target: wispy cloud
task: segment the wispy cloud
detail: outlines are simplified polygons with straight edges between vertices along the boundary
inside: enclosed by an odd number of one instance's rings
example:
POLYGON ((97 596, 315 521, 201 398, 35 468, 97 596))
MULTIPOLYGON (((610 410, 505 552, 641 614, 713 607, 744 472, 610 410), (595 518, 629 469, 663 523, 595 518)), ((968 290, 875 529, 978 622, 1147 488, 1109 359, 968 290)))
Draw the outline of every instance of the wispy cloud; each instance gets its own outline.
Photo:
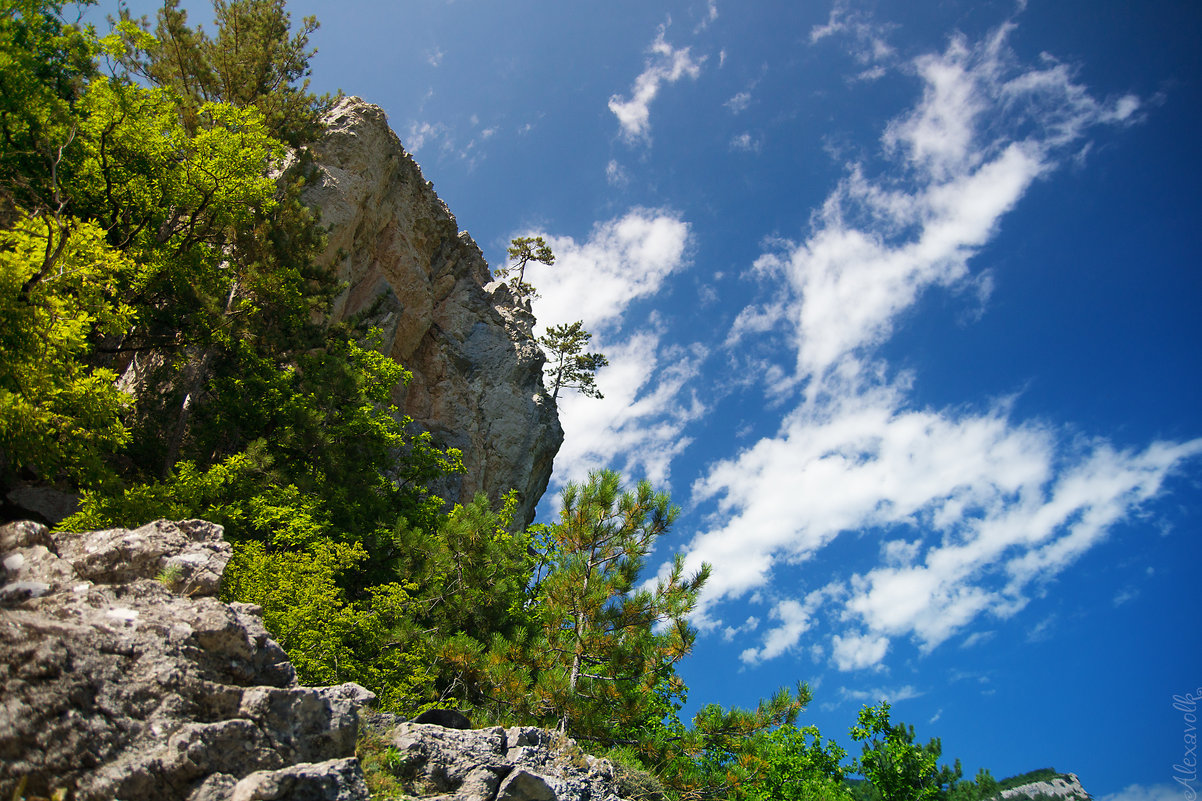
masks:
POLYGON ((1167 784, 1149 785, 1132 784, 1117 792, 1099 797, 1096 801, 1179 801, 1186 796, 1181 786, 1167 784))
POLYGON ((846 688, 840 688, 840 696, 844 699, 869 704, 876 704, 883 701, 894 704, 917 697, 921 697, 924 693, 911 685, 907 684, 899 687, 878 687, 870 689, 862 689, 850 690, 846 688))
POLYGON ((695 79, 699 76, 704 58, 694 60, 688 47, 677 49, 665 41, 666 26, 661 25, 654 41, 650 47, 644 71, 637 77, 632 87, 629 100, 614 94, 609 100, 608 107, 618 119, 623 137, 629 142, 650 140, 650 106, 663 85, 675 83, 685 77, 695 79))
POLYGON ((762 146, 761 141, 752 136, 749 132, 744 132, 733 137, 730 144, 732 150, 744 152, 759 152, 762 146))
POLYGON ((698 34, 718 19, 719 15, 717 0, 707 0, 706 7, 706 11, 697 25, 694 32, 698 34))
POLYGON ((734 114, 738 114, 745 110, 750 104, 752 96, 750 91, 740 91, 723 104, 734 114))
POLYGON ((612 186, 623 187, 628 185, 630 181, 629 175, 625 169, 615 160, 611 159, 608 163, 606 169, 606 173, 607 183, 612 186))
POLYGON ((569 236, 557 236, 543 232, 526 232, 544 236, 556 255, 556 263, 550 267, 536 263, 530 265, 526 274, 541 294, 534 306, 541 330, 550 325, 582 320, 587 328, 595 332, 621 323, 625 311, 632 302, 656 294, 669 276, 685 268, 689 264, 690 226, 672 210, 635 208, 620 217, 596 224, 586 241, 580 242, 569 236))
POLYGON ((414 122, 409 125, 408 134, 405 138, 404 145, 409 152, 415 154, 422 150, 429 144, 437 144, 441 150, 445 151, 453 148, 453 143, 451 139, 449 129, 441 123, 414 122))
POLYGON ((878 66, 894 57, 894 48, 886 41, 892 26, 878 23, 866 12, 852 9, 848 0, 836 0, 825 24, 812 27, 810 34, 810 42, 814 44, 829 37, 838 36, 850 43, 850 52, 861 64, 878 66))
MULTIPOLYGON (((837 578, 801 599, 773 598, 769 625, 742 657, 749 665, 796 650, 804 636, 825 627, 826 655, 840 671, 879 667, 897 638, 908 638, 927 651, 984 617, 1005 618, 1017 613, 1048 582, 1160 491, 1167 476, 1202 451, 1202 440, 1120 449, 1103 440, 1088 440, 1047 421, 1017 421, 1007 398, 973 409, 914 408, 911 387, 921 376, 894 373, 877 349, 892 337, 898 320, 932 288, 970 288, 978 281, 969 264, 1033 183, 1073 156, 1092 127, 1134 122, 1141 104, 1133 95, 1100 101, 1076 81, 1072 70, 1046 55, 1036 67, 1020 64, 1006 43, 1014 25, 1005 24, 978 43, 957 35, 943 52, 922 56, 905 67, 923 80, 922 98, 885 128, 880 139, 884 173, 854 162, 811 221, 811 232, 802 242, 776 242, 756 261, 753 271, 770 289, 770 299, 744 310, 733 325, 727 345, 747 351, 749 340, 769 334, 790 344, 791 358, 774 370, 756 366, 766 392, 780 399, 793 389, 804 389, 775 434, 712 466, 693 486, 693 501, 714 507, 710 524, 688 546, 688 561, 722 565, 706 588, 702 621, 719 627, 718 603, 780 585, 778 572, 807 560, 845 532, 883 531, 882 560, 875 568, 837 578)), ((812 40, 848 33, 854 53, 868 60, 890 55, 879 29, 839 5, 812 40)))

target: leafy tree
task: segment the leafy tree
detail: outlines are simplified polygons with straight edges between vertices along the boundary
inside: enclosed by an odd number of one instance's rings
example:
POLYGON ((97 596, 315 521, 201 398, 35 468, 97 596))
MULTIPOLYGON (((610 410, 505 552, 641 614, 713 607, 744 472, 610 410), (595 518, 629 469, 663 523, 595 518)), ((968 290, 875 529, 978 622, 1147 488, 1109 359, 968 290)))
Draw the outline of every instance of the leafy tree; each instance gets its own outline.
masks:
POLYGON ((762 765, 754 780, 743 784, 738 797, 752 801, 851 801, 850 794, 843 783, 844 773, 841 763, 847 752, 830 740, 823 742, 817 728, 813 726, 801 728, 791 725, 785 725, 761 736, 750 751, 762 765))
POLYGON ((623 491, 618 474, 606 471, 592 474, 585 486, 570 485, 564 489, 559 523, 552 528, 551 569, 539 588, 539 646, 546 661, 538 666, 535 691, 542 705, 557 716, 560 728, 602 743, 616 739, 620 730, 641 724, 648 719, 648 701, 663 682, 671 695, 675 690, 673 666, 691 650, 696 634, 686 621, 710 572, 708 564, 686 578, 681 555, 677 557, 669 574, 658 582, 654 590, 636 589, 637 581, 655 541, 668 530, 678 513, 666 494, 654 492, 648 482, 640 482, 633 491, 623 491))
POLYGON ((864 742, 863 752, 853 768, 864 775, 885 801, 924 801, 941 797, 946 789, 960 778, 959 763, 955 769, 937 766, 942 750, 940 740, 935 737, 925 745, 916 745, 913 727, 901 723, 892 724, 889 717, 890 705, 883 702, 875 707, 866 706, 859 712, 857 723, 850 730, 853 741, 864 742))
POLYGON ((46 221, 23 216, 11 230, 0 230, 0 394, 0 487, 5 491, 19 477, 49 480, 68 479, 81 484, 94 484, 111 475, 106 460, 127 442, 129 433, 122 420, 129 400, 114 385, 116 376, 111 370, 87 365, 86 358, 92 350, 91 334, 110 335, 123 331, 136 319, 131 307, 114 299, 114 287, 135 268, 126 256, 107 245, 102 230, 89 223, 72 220, 61 230, 46 221))
POLYGON ((535 531, 543 562, 535 576, 530 602, 509 635, 495 631, 490 641, 460 638, 449 640, 445 655, 489 717, 507 716, 558 727, 571 735, 603 746, 637 742, 645 731, 661 725, 666 713, 674 714, 673 702, 685 692, 673 666, 690 651, 695 635, 686 619, 709 572, 708 566, 686 578, 680 558, 653 590, 638 588, 637 580, 655 540, 669 528, 677 513, 665 494, 654 492, 646 481, 626 492, 616 472, 595 472, 584 486, 570 485, 562 493, 563 505, 558 523, 535 531))
POLYGON ((517 296, 524 298, 537 297, 537 292, 532 286, 524 281, 524 271, 530 260, 550 266, 555 263, 555 257, 544 238, 540 237, 521 237, 513 239, 507 253, 512 265, 495 270, 496 277, 503 279, 509 277, 514 271, 518 272, 510 280, 510 285, 517 296))
POLYGON ((947 794, 948 801, 982 801, 998 796, 1003 788, 987 768, 980 768, 974 780, 970 781, 959 781, 952 784, 949 788, 947 794))
POLYGON ((421 627, 440 633, 465 632, 480 641, 487 642, 494 632, 509 634, 523 622, 534 560, 529 547, 530 539, 526 532, 511 531, 518 495, 510 492, 499 511, 492 511, 486 496, 479 494, 470 503, 458 505, 435 527, 424 530, 399 521, 389 548, 398 572, 415 585, 414 598, 419 609, 414 616, 421 627))
POLYGON ((339 584, 340 574, 353 570, 369 556, 361 545, 320 540, 301 550, 274 550, 260 542, 239 543, 224 579, 223 597, 254 603, 263 608, 264 624, 288 654, 302 683, 322 686, 354 680, 376 693, 380 708, 402 712, 412 708, 427 693, 426 657, 409 633, 410 587, 394 582, 375 585, 359 599, 352 599, 339 584))
POLYGON ((595 374, 600 368, 608 365, 608 360, 603 354, 582 352, 591 339, 592 334, 583 329, 582 320, 575 323, 549 327, 547 331, 538 341, 546 349, 551 359, 545 375, 550 379, 553 399, 557 399, 560 390, 566 388, 576 389, 585 396, 599 399, 604 397, 595 386, 595 374))
POLYGON ((0 0, 0 225, 7 227, 17 219, 19 207, 27 217, 60 217, 66 212, 62 186, 68 175, 69 152, 77 140, 77 104, 96 70, 94 60, 98 47, 94 37, 78 26, 69 24, 63 19, 64 2, 57 0, 0 0))
POLYGON ((116 41, 110 49, 119 66, 153 85, 171 88, 183 102, 183 119, 193 130, 202 124, 200 109, 208 102, 224 102, 241 109, 255 107, 261 112, 271 134, 294 147, 313 140, 318 131, 320 115, 331 99, 312 95, 308 90, 309 61, 316 49, 309 47, 309 37, 319 27, 315 16, 304 17, 299 30, 293 34, 285 0, 213 0, 216 35, 210 38, 202 28, 188 26, 187 12, 179 8, 179 0, 164 0, 151 37, 149 20, 135 20, 124 7, 115 25, 116 41))

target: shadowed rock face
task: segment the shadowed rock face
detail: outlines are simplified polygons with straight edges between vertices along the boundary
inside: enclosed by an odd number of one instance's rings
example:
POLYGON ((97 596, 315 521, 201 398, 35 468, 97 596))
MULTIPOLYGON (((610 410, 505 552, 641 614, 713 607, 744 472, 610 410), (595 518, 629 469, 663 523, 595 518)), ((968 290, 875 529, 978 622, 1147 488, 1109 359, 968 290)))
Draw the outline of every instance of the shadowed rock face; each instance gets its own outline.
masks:
POLYGON ((212 597, 231 552, 219 526, 201 521, 157 522, 132 531, 120 529, 80 534, 51 534, 38 523, 20 522, 0 526, 0 797, 8 798, 23 778, 26 797, 46 795, 65 787, 73 799, 188 799, 200 801, 283 797, 262 794, 272 787, 289 787, 295 798, 368 798, 354 753, 359 707, 375 697, 355 683, 326 688, 298 687, 288 658, 263 628, 260 609, 244 604, 224 604, 212 597), (337 794, 314 794, 323 787, 337 789, 337 794))
POLYGON ((451 502, 464 501, 483 491, 494 501, 513 488, 521 494, 518 522, 528 523, 550 477, 553 459, 563 437, 555 406, 542 384, 544 357, 532 336, 533 318, 526 303, 516 300, 505 285, 493 281, 479 247, 458 224, 389 127, 382 109, 354 97, 342 99, 326 116, 326 136, 310 147, 319 172, 304 197, 330 229, 325 261, 336 265, 340 278, 349 285, 334 307, 335 320, 363 313, 383 331, 385 351, 413 373, 413 381, 393 391, 398 406, 443 445, 461 449, 467 471, 439 490, 451 502))

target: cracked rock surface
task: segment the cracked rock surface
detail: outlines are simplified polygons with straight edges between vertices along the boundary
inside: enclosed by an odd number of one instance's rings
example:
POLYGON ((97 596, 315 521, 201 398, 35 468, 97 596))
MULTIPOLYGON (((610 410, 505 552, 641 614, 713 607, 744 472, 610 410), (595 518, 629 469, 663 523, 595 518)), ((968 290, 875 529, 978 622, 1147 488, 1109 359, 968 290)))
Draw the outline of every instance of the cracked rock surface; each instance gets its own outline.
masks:
POLYGON ((621 801, 619 772, 610 761, 587 755, 570 739, 560 734, 533 727, 497 727, 475 730, 448 729, 436 725, 389 721, 387 728, 377 719, 369 724, 373 728, 386 728, 387 738, 397 753, 396 774, 402 779, 406 792, 413 797, 460 801, 621 801))
POLYGON ((323 688, 298 687, 291 663, 263 627, 260 609, 246 604, 223 604, 214 597, 231 549, 218 525, 194 520, 175 523, 160 520, 135 530, 118 529, 80 534, 51 533, 38 523, 18 522, 0 526, 0 797, 10 797, 23 778, 26 796, 46 796, 64 787, 73 799, 145 799, 223 801, 227 799, 367 799, 367 791, 354 752, 360 707, 375 696, 355 683, 323 688))

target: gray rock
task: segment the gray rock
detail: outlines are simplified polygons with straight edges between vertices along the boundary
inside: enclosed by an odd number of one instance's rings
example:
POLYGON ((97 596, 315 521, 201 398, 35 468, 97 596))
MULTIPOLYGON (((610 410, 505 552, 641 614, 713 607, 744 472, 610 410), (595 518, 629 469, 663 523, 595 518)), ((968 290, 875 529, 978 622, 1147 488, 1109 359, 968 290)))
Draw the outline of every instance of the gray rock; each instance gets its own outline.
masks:
POLYGON ((494 502, 512 488, 521 493, 516 522, 527 525, 550 477, 553 458, 564 438, 554 403, 542 385, 544 357, 531 334, 534 320, 526 303, 514 298, 505 285, 493 282, 479 247, 458 224, 389 127, 383 110, 354 97, 343 98, 326 116, 324 138, 310 146, 319 174, 303 196, 330 228, 324 263, 333 263, 348 287, 334 307, 335 320, 371 311, 370 321, 384 331, 384 350, 413 373, 412 382, 395 388, 393 395, 400 409, 443 444, 461 449, 467 471, 436 490, 451 502, 468 501, 482 491, 494 502))
POLYGON ((530 727, 494 728, 475 730, 456 730, 428 724, 402 722, 394 725, 389 739, 399 755, 394 770, 408 794, 418 798, 455 799, 459 801, 620 801, 616 770, 611 762, 586 755, 574 741, 560 734, 530 727))
POLYGON ((496 801, 556 801, 557 797, 555 792, 543 777, 523 769, 517 769, 512 772, 503 780, 497 792, 496 801))
POLYGON ((346 758, 314 764, 300 764, 274 771, 260 771, 244 778, 237 783, 229 797, 231 801, 367 801, 369 794, 358 760, 353 758, 346 758))
MULTIPOLYGON (((279 772, 301 763, 324 764, 353 757, 358 707, 374 697, 357 684, 320 689, 297 687, 292 665, 263 627, 260 608, 244 604, 224 604, 212 597, 231 551, 219 527, 200 521, 157 522, 132 531, 120 529, 82 534, 51 534, 43 526, 22 522, 0 526, 0 561, 5 567, 0 593, 0 797, 8 797, 22 777, 27 781, 26 794, 46 796, 63 787, 76 799, 185 799, 197 793, 212 799, 232 797, 240 780, 258 771, 279 772)), ((299 788, 293 795, 246 797, 367 798, 353 795, 305 796, 299 788)), ((278 787, 301 787, 299 778, 290 785, 281 774, 278 787)))

